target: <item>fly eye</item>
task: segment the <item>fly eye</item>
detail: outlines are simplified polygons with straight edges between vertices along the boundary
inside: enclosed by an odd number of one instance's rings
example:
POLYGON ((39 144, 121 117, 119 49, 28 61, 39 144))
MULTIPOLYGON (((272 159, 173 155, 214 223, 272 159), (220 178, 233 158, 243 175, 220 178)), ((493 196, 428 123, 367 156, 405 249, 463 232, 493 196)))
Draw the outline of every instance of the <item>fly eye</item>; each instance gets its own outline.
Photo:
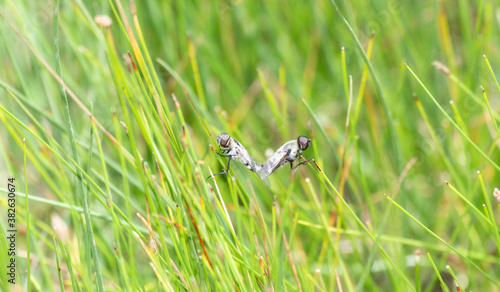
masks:
POLYGON ((310 145, 311 141, 310 139, 304 136, 299 136, 297 140, 300 150, 303 151, 307 149, 310 145))
POLYGON ((223 147, 227 147, 229 146, 230 138, 229 134, 225 133, 221 133, 218 137, 217 140, 218 144, 223 147))

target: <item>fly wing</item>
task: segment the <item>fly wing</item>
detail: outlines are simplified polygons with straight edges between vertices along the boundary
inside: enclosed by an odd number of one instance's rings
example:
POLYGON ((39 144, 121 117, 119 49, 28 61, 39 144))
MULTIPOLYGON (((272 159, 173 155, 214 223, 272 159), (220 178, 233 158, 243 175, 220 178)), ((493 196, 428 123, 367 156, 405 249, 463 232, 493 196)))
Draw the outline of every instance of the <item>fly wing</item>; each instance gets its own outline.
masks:
POLYGON ((287 152, 279 151, 279 150, 269 158, 263 166, 262 169, 260 177, 263 179, 265 179, 271 174, 278 168, 283 165, 284 160, 285 161, 287 154, 287 152))

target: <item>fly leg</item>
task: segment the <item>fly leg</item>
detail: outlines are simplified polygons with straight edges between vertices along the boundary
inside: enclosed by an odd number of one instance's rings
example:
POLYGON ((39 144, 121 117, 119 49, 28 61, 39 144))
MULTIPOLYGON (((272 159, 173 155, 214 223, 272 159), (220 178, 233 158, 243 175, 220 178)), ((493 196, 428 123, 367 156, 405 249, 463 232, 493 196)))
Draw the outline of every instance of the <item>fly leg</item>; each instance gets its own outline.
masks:
POLYGON ((233 155, 230 155, 222 154, 217 151, 215 151, 215 154, 220 156, 223 157, 230 157, 233 155))
POLYGON ((229 170, 230 162, 232 158, 232 156, 230 155, 224 155, 218 154, 225 157, 229 157, 226 169, 225 171, 215 174, 212 175, 206 178, 205 181, 209 179, 211 177, 213 177, 217 175, 227 174, 229 170))
POLYGON ((305 161, 301 162, 294 167, 293 168, 291 164, 292 169, 291 172, 292 170, 292 175, 296 174, 295 173, 301 165, 308 164, 310 162, 314 161, 314 159, 308 160, 307 160, 301 155, 299 159, 301 158, 305 161))
POLYGON ((295 175, 293 174, 296 172, 298 165, 295 167, 293 165, 293 160, 291 163, 290 161, 291 175, 295 175))

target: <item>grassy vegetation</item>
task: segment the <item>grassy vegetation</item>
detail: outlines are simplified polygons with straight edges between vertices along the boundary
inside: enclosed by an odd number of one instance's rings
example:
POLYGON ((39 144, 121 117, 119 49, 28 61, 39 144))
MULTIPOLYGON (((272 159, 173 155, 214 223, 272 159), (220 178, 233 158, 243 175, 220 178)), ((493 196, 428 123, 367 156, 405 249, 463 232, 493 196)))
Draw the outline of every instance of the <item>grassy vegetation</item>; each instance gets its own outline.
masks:
POLYGON ((137 1, 4 1, 0 5, 0 181, 1 204, 0 279, 1 291, 188 291, 500 291, 500 209, 492 193, 500 184, 500 89, 495 75, 500 73, 500 6, 494 0, 454 1, 333 1, 137 1), (209 174, 222 171, 228 161, 213 152, 219 132, 226 132, 241 142, 258 161, 265 162, 267 152, 302 134, 312 138, 311 148, 302 155, 317 162, 302 166, 293 177, 286 167, 270 176, 270 188, 242 166, 232 162, 230 174, 203 181, 209 174), (16 285, 9 284, 3 268, 8 264, 7 218, 8 178, 16 178, 16 285), (113 25, 108 26, 96 15, 109 15, 113 25))

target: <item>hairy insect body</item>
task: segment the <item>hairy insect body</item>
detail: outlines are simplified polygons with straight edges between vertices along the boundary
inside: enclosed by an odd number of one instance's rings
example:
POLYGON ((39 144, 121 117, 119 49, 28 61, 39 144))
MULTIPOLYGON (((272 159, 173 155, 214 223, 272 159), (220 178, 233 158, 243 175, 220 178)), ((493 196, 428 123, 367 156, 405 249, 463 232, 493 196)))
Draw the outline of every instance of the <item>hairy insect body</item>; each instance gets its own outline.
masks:
POLYGON ((236 160, 244 165, 253 172, 257 174, 257 176, 263 180, 265 184, 269 186, 267 179, 268 176, 285 164, 290 163, 292 175, 295 173, 299 166, 309 162, 302 157, 300 154, 310 146, 311 140, 304 136, 300 136, 295 140, 288 141, 283 145, 263 164, 258 163, 248 152, 240 142, 234 139, 228 134, 223 132, 217 136, 217 143, 221 152, 217 154, 228 158, 228 162, 226 170, 222 172, 214 174, 213 176, 227 174, 229 170, 231 160, 236 160), (294 168, 293 165, 293 161, 298 161, 301 157, 306 161, 298 163, 294 168))
POLYGON ((238 141, 234 139, 228 134, 223 132, 217 136, 217 143, 222 153, 218 155, 220 155, 229 158, 226 170, 220 173, 214 174, 214 176, 223 174, 227 174, 229 170, 231 160, 233 159, 245 165, 249 169, 255 173, 259 176, 262 168, 262 165, 257 162, 254 158, 250 156, 244 146, 238 141))
POLYGON ((257 173, 261 171, 262 165, 254 160, 248 153, 248 151, 242 146, 240 142, 232 138, 228 147, 221 147, 221 151, 226 155, 230 156, 234 159, 245 165, 250 170, 257 173))
POLYGON ((292 170, 292 175, 296 171, 299 166, 310 161, 301 162, 297 166, 293 167, 293 162, 300 159, 302 151, 306 150, 310 146, 311 140, 304 136, 299 136, 296 140, 292 140, 287 142, 278 149, 263 165, 261 171, 261 178, 265 178, 272 174, 275 170, 288 163, 290 163, 292 170))

